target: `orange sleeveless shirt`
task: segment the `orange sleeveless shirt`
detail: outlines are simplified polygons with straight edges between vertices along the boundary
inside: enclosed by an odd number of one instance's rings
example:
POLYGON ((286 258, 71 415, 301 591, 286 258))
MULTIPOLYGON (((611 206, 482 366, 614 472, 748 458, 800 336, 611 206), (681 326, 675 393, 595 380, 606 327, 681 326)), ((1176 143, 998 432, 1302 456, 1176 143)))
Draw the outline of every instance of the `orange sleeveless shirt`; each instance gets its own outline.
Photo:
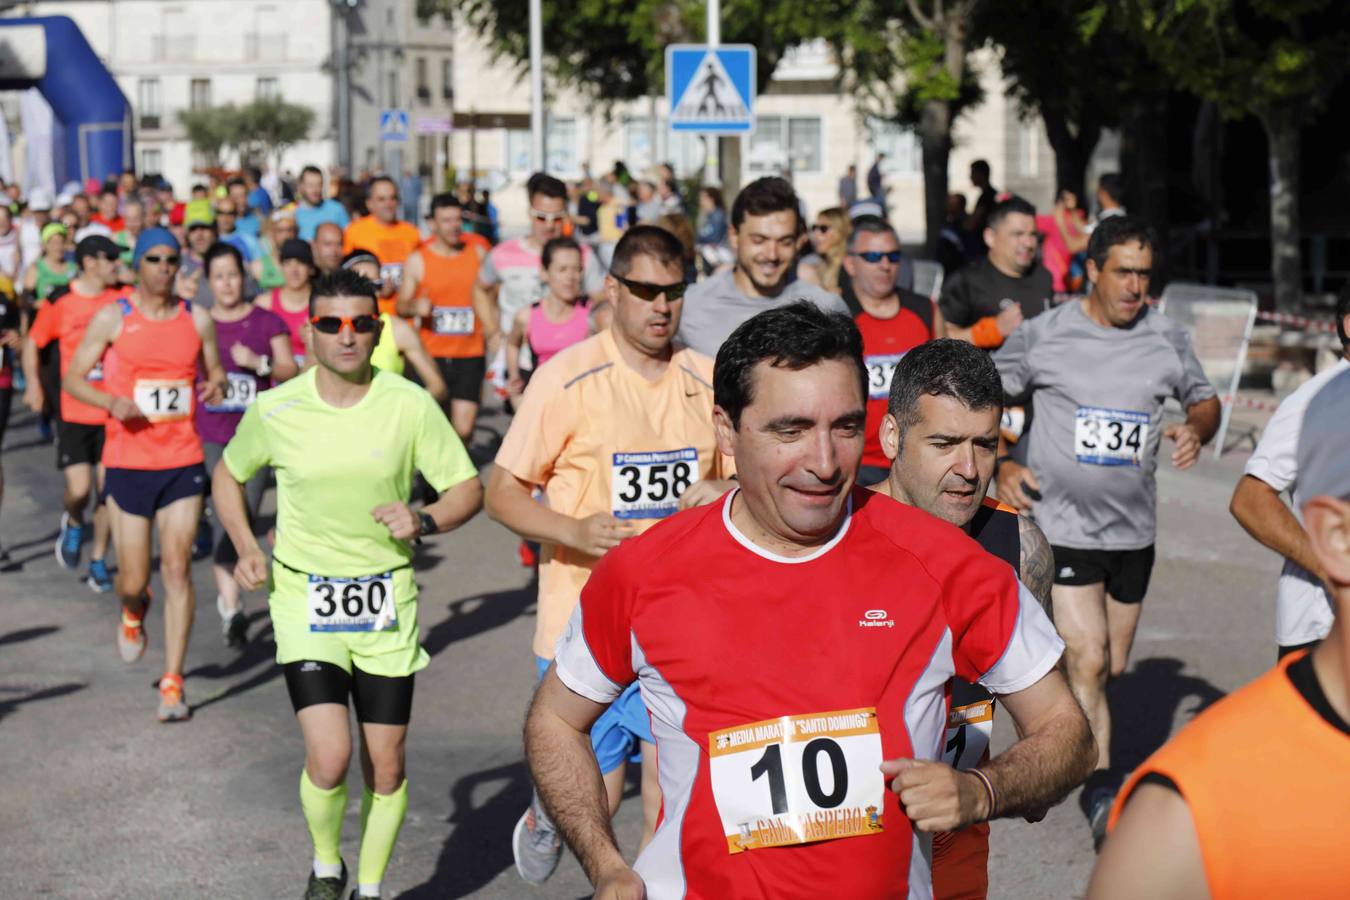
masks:
POLYGON ((437 254, 428 243, 420 247, 424 270, 420 294, 432 302, 432 314, 422 320, 420 332, 422 340, 431 356, 439 358, 468 358, 484 356, 485 350, 482 327, 472 306, 472 294, 481 262, 477 250, 467 242, 456 256, 450 257, 437 254))
POLYGON ((1154 772, 1173 780, 1188 806, 1198 838, 1210 895, 1225 900, 1267 900, 1274 897, 1329 897, 1350 885, 1350 738, 1317 714, 1291 681, 1286 669, 1304 654, 1291 654, 1270 672, 1206 710, 1135 771, 1119 795, 1109 825, 1113 829, 1131 793, 1144 775, 1154 772))
POLYGON ((106 467, 161 471, 201 463, 204 457, 194 418, 196 370, 202 342, 193 322, 190 303, 181 302, 174 317, 163 320, 148 319, 126 298, 117 300, 123 315, 122 330, 105 355, 104 372, 106 388, 110 394, 133 399, 146 418, 123 423, 110 415, 107 421, 103 462, 106 467))

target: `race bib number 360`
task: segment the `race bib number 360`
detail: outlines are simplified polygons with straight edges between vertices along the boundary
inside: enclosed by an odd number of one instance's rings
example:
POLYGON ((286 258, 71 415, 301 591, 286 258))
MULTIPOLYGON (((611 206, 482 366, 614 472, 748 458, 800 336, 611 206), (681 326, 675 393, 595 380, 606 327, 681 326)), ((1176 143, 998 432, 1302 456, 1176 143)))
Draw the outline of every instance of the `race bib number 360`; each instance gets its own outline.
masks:
POLYGON ((193 406, 193 387, 189 381, 157 380, 138 380, 134 387, 133 400, 140 411, 150 422, 179 420, 187 418, 191 415, 193 406))
POLYGON ((1074 433, 1075 455, 1079 463, 1108 466, 1139 466, 1148 443, 1149 414, 1135 411, 1081 406, 1077 410, 1074 433))
POLYGON ((661 518, 674 514, 678 509, 678 499, 690 485, 699 480, 698 452, 693 447, 680 450, 636 453, 614 453, 612 459, 611 494, 613 516, 620 519, 640 519, 661 518))
POLYGON ((880 834, 885 786, 880 768, 882 752, 875 707, 768 719, 709 734, 710 775, 713 795, 731 854, 764 848, 880 834))
POLYGON ((333 578, 309 575, 307 588, 310 628, 314 632, 375 632, 396 630, 398 626, 395 609, 395 601, 392 572, 358 578, 333 578))

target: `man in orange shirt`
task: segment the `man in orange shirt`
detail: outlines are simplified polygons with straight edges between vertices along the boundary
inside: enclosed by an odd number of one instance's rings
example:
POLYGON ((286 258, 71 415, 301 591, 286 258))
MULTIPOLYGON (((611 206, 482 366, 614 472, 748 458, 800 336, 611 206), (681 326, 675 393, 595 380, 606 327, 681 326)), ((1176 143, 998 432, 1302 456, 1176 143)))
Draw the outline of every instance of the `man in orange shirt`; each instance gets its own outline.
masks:
POLYGON ((486 250, 464 240, 462 206, 452 193, 440 193, 431 202, 432 239, 409 255, 404 266, 397 310, 399 316, 419 318, 421 338, 450 391, 450 420, 457 434, 467 446, 471 442, 486 374, 485 341, 493 338, 500 329, 491 301, 473 288, 486 250))
MULTIPOLYGON (((103 235, 91 235, 78 243, 75 255, 80 274, 39 309, 22 353, 27 384, 25 398, 28 407, 36 412, 42 410, 45 400, 39 369, 39 351, 57 341, 63 377, 88 326, 98 311, 114 302, 122 293, 117 289, 120 246, 103 235)), ((96 486, 101 495, 105 476, 101 463, 106 410, 84 403, 62 390, 59 403, 58 436, 58 464, 65 478, 64 510, 55 550, 58 561, 66 570, 78 567, 85 536, 84 514, 96 486)), ((108 544, 109 526, 106 508, 98 501, 94 514, 92 556, 86 581, 94 592, 108 593, 113 587, 104 558, 108 544)), ((97 365, 89 372, 89 380, 102 381, 102 365, 97 365)))
POLYGON ((1318 392, 1308 406, 1298 440, 1297 461, 1304 527, 1338 614, 1330 632, 1313 650, 1289 653, 1271 671, 1210 707, 1136 770, 1118 796, 1111 814, 1110 831, 1089 886, 1089 900, 1221 898, 1225 900, 1262 900, 1273 897, 1343 897, 1350 882, 1350 857, 1345 853, 1350 825, 1350 596, 1350 457, 1344 450, 1350 438, 1350 372, 1342 372, 1318 392))
POLYGON ((185 654, 193 618, 194 599, 190 568, 192 546, 200 520, 206 484, 201 443, 194 421, 194 400, 212 405, 222 402, 226 377, 220 362, 214 324, 207 310, 172 295, 182 253, 176 240, 166 229, 154 228, 141 233, 133 257, 140 281, 134 291, 94 315, 64 377, 63 388, 78 400, 107 412, 106 435, 102 459, 106 472, 106 490, 118 560, 116 587, 123 608, 116 641, 124 662, 136 662, 146 651, 144 618, 148 608, 153 529, 159 530, 159 569, 165 592, 165 670, 160 682, 159 721, 180 721, 191 717, 182 689, 185 654), (106 354, 104 383, 98 388, 86 376, 106 354), (199 367, 206 374, 196 391, 199 367))
MULTIPOLYGON (((673 343, 684 298, 682 247, 673 234, 653 226, 636 226, 617 244, 604 292, 615 310, 611 328, 565 349, 536 369, 499 451, 485 496, 488 513, 527 540, 540 542, 538 618, 533 648, 539 676, 544 674, 592 569, 607 551, 682 508, 709 502, 729 489, 733 462, 718 452, 713 423, 712 359, 673 343), (542 488, 546 503, 536 502, 531 493, 542 488)), ((644 846, 652 835, 660 802, 648 716, 634 685, 597 721, 590 735, 606 783, 611 812, 617 811, 622 794, 625 763, 643 747, 644 846)), ((536 798, 517 824, 512 843, 518 871, 525 880, 538 885, 551 875, 561 853, 561 839, 536 798)))
MULTIPOLYGON (((398 220, 399 192, 396 182, 387 176, 379 176, 372 180, 367 189, 366 205, 369 214, 350 223, 345 229, 343 248, 344 255, 355 249, 364 249, 374 254, 381 263, 381 277, 387 286, 397 290, 406 258, 422 243, 421 233, 414 224, 398 220)), ((381 301, 381 312, 392 312, 394 301, 381 301)))

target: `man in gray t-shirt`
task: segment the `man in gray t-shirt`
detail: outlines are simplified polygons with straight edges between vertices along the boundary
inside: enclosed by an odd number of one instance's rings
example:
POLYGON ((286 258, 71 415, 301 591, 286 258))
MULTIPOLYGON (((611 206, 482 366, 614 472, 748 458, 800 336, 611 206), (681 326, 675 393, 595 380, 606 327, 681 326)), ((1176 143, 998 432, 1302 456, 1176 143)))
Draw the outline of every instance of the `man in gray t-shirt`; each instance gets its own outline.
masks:
POLYGON ((1099 767, 1082 794, 1094 835, 1103 835, 1109 804, 1122 774, 1110 772, 1110 718, 1104 689, 1108 678, 1124 671, 1151 572, 1156 528, 1156 459, 1163 436, 1175 442, 1171 460, 1179 470, 1194 465, 1202 445, 1213 437, 1219 424, 1220 404, 1193 350, 1187 331, 1146 305, 1152 258, 1151 237, 1139 219, 1116 217, 1095 230, 1087 250, 1091 293, 1022 323, 993 357, 1010 403, 1034 399, 1035 411, 1027 437, 1026 467, 1001 456, 998 473, 998 498, 1034 518, 1050 542, 1055 557, 1054 618, 1067 647, 1065 657, 1070 682, 1093 727, 1100 755, 1099 767), (1186 410, 1187 422, 1163 426, 1163 403, 1170 396, 1178 399, 1186 410))
POLYGON ((762 311, 805 299, 826 311, 848 314, 848 308, 841 298, 809 283, 793 280, 800 229, 798 200, 790 184, 780 177, 764 177, 744 187, 733 204, 728 236, 736 257, 735 267, 690 287, 685 298, 677 340, 696 351, 714 358, 723 342, 740 324, 762 311))

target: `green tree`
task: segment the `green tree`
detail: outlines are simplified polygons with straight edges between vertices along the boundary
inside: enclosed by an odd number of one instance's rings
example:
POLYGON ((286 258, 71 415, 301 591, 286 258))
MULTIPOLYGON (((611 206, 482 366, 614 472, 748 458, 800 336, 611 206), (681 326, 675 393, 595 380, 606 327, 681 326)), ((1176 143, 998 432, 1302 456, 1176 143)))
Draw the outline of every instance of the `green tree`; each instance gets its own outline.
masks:
POLYGON ((1126 20, 1133 23, 1154 61, 1183 89, 1215 104, 1226 117, 1256 116, 1266 132, 1270 161, 1270 218, 1272 265, 1276 306, 1288 310, 1297 306, 1301 297, 1301 268, 1299 211, 1301 127, 1319 110, 1350 68, 1346 46, 1350 39, 1350 5, 1340 0, 1122 0, 1126 20))
POLYGON ((315 113, 311 108, 274 98, 256 100, 236 111, 238 129, 233 144, 238 148, 241 164, 267 158, 275 160, 279 171, 281 155, 286 148, 306 138, 315 121, 315 113))
POLYGON ((240 132, 238 109, 232 105, 210 107, 180 111, 178 117, 194 150, 206 158, 208 166, 213 167, 220 165, 222 150, 234 145, 237 136, 240 132))

